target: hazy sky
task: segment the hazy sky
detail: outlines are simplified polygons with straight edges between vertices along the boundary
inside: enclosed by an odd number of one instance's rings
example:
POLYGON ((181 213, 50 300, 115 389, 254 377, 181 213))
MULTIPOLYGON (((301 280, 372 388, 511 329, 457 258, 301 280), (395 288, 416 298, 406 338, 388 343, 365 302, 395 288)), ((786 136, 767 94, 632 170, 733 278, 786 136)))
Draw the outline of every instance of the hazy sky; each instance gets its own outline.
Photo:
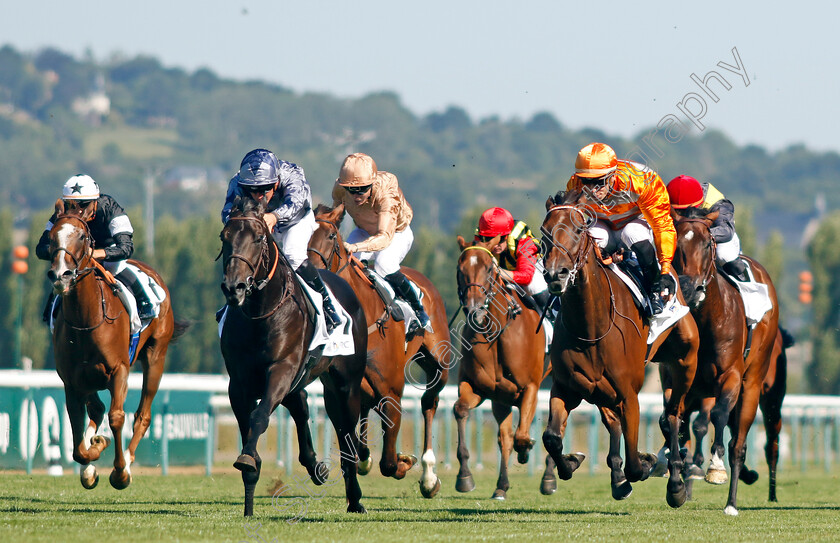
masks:
POLYGON ((419 116, 457 104, 477 120, 490 115, 527 119, 537 111, 549 111, 570 128, 595 127, 611 135, 628 136, 657 125, 668 113, 690 123, 679 106, 701 118, 700 125, 721 129, 738 144, 755 143, 774 149, 801 142, 814 149, 840 151, 840 72, 837 68, 840 45, 836 28, 840 7, 830 2, 707 2, 690 4, 658 1, 612 2, 429 0, 408 3, 395 0, 317 1, 223 0, 65 1, 5 2, 0 9, 0 42, 30 53, 49 45, 79 57, 89 50, 100 61, 116 53, 153 55, 166 66, 192 70, 204 66, 225 78, 270 80, 299 92, 325 92, 341 97, 359 97, 372 91, 391 90, 399 94, 404 104, 419 116), (712 69, 724 80, 706 80, 716 102, 692 81, 692 73, 702 80, 712 69), (735 47, 749 81, 717 64, 740 68, 733 51, 735 47))

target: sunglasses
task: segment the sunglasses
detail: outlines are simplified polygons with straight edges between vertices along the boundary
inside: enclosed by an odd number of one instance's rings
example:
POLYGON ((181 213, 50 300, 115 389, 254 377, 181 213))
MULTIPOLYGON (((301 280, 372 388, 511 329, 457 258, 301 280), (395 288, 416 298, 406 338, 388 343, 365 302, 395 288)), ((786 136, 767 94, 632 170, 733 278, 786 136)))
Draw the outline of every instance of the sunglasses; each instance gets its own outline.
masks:
POLYGON ((246 192, 254 194, 264 194, 274 189, 274 185, 261 185, 257 186, 247 186, 243 187, 246 192))
POLYGON ((485 243, 486 243, 494 239, 497 236, 492 236, 476 235, 476 237, 480 242, 485 243))
POLYGON ((614 172, 601 177, 595 178, 579 178, 584 186, 590 187, 595 189, 603 187, 611 184, 614 177, 614 172))
POLYGON ((357 187, 351 186, 345 187, 345 190, 349 193, 353 195, 361 195, 366 193, 370 190, 372 185, 368 185, 366 186, 357 187))

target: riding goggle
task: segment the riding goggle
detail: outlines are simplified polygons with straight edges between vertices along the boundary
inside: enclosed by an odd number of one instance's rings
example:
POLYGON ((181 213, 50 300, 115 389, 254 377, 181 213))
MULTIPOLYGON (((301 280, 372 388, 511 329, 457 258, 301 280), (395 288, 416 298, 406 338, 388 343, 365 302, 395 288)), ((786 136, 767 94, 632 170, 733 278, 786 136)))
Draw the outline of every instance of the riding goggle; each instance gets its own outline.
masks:
POLYGON ((597 189, 611 184, 615 174, 611 173, 601 177, 595 178, 590 178, 578 177, 583 185, 592 189, 597 189))
POLYGON ((372 185, 363 186, 359 187, 351 186, 345 187, 345 190, 349 193, 353 195, 361 195, 366 193, 370 190, 372 185))
POLYGON ((477 234, 475 235, 479 242, 486 243, 498 236, 488 236, 477 234))
POLYGON ((274 184, 270 185, 264 185, 246 186, 242 186, 243 190, 244 190, 250 193, 260 194, 264 194, 274 189, 274 184))

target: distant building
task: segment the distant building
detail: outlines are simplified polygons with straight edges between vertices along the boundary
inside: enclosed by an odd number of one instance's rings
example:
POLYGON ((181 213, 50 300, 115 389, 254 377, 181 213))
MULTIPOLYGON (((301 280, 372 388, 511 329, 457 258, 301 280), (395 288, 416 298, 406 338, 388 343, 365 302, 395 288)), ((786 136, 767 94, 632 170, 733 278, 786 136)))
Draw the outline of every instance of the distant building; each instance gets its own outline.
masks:
POLYGON ((163 176, 163 183, 165 187, 172 188, 184 191, 199 191, 207 189, 210 186, 219 186, 224 185, 227 181, 223 171, 219 168, 207 168, 195 166, 176 166, 166 171, 163 176))
POLYGON ((102 74, 98 74, 94 83, 93 89, 91 93, 84 97, 75 99, 72 105, 72 110, 86 121, 90 126, 99 126, 110 113, 110 99, 105 91, 104 77, 102 74))

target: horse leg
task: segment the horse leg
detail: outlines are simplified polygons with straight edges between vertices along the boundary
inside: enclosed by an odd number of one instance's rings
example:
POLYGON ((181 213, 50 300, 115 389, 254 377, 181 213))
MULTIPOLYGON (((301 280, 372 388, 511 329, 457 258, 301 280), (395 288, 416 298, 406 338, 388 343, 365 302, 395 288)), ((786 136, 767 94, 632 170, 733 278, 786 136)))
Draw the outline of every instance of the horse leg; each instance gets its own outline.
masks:
POLYGON ((779 455, 779 438, 782 426, 781 411, 781 403, 780 399, 774 398, 768 399, 767 395, 763 395, 760 401, 761 410, 763 414, 764 424, 767 440, 765 447, 765 457, 768 464, 769 472, 769 489, 768 500, 772 502, 777 502, 776 489, 776 472, 779 455))
MULTIPOLYGON (((338 372, 330 371, 328 378, 322 377, 322 382, 324 386, 324 403, 327 414, 332 422, 338 438, 340 454, 340 463, 345 485, 346 498, 348 503, 347 512, 356 513, 367 513, 364 507, 360 502, 362 492, 358 482, 357 472, 358 454, 357 456, 358 442, 355 430, 359 421, 360 401, 358 386, 354 387, 352 382, 342 379, 338 372)), ((323 483, 327 478, 327 471, 320 475, 323 483)), ((319 469, 324 470, 326 465, 319 462, 319 469)))
POLYGON ((468 464, 470 456, 466 443, 466 423, 469 416, 469 411, 480 405, 484 398, 476 393, 467 381, 462 381, 459 385, 459 398, 455 403, 453 409, 454 416, 456 420, 458 432, 458 441, 457 456, 460 467, 456 482, 456 491, 461 492, 470 492, 476 487, 471 473, 468 464))
POLYGON ((359 448, 358 452, 360 460, 357 469, 358 475, 367 475, 370 471, 373 463, 372 462, 369 445, 369 428, 370 422, 369 418, 370 410, 370 405, 362 405, 360 414, 359 437, 359 448))
POLYGON ((563 447, 562 441, 569 415, 572 409, 578 405, 580 400, 567 404, 565 400, 560 397, 558 388, 555 383, 551 390, 549 417, 546 429, 543 434, 543 444, 557 467, 558 477, 563 480, 571 479, 573 473, 581 464, 585 457, 582 453, 562 455, 563 447))
POLYGON ((724 511, 727 515, 738 516, 737 503, 737 488, 746 452, 746 441, 747 435, 756 415, 762 383, 753 383, 748 380, 744 383, 739 404, 733 412, 733 416, 730 420, 730 428, 733 437, 730 441, 729 454, 731 472, 730 486, 728 500, 724 511))
POLYGON ((131 483, 130 460, 130 452, 123 450, 122 433, 125 421, 125 412, 123 408, 127 393, 128 385, 127 381, 128 375, 128 365, 120 364, 112 375, 110 388, 111 398, 111 405, 108 413, 109 423, 114 441, 115 453, 114 468, 110 474, 109 481, 114 488, 120 490, 124 489, 131 483))
POLYGON ((441 488, 441 482, 434 470, 436 458, 432 448, 432 442, 433 422, 439 402, 439 395, 448 380, 448 362, 437 361, 425 346, 420 349, 425 355, 419 363, 426 373, 427 379, 426 389, 421 398, 421 407, 424 419, 424 451, 421 457, 422 473, 420 481, 420 491, 424 498, 433 498, 441 488))
POLYGON ((613 498, 617 500, 622 500, 628 498, 632 492, 632 487, 622 467, 622 459, 620 454, 621 438, 622 434, 621 423, 617 415, 613 410, 601 407, 600 410, 602 422, 607 429, 610 437, 609 450, 606 459, 607 466, 610 470, 611 476, 611 490, 613 498))
POLYGON ((554 472, 556 466, 551 456, 547 453, 545 461, 545 468, 541 482, 540 489, 540 493, 544 495, 552 495, 556 490, 556 479, 554 472))
POLYGON ((496 488, 491 499, 506 500, 506 493, 509 488, 508 469, 509 460, 514 441, 513 434, 513 424, 512 407, 497 401, 492 401, 492 410, 499 427, 498 436, 498 443, 501 454, 501 458, 499 468, 499 476, 497 482, 496 488))
POLYGON ((133 426, 133 433, 128 448, 131 463, 134 462, 136 449, 149 427, 151 422, 151 406, 158 390, 163 371, 166 348, 161 349, 158 345, 147 347, 139 356, 143 369, 143 379, 140 402, 136 411, 133 426))
POLYGON ((65 385, 66 408, 71 425, 74 444, 73 459, 83 467, 80 476, 80 481, 84 488, 91 489, 97 486, 99 479, 95 466, 91 463, 97 460, 108 444, 108 440, 102 436, 96 436, 95 433, 104 416, 104 406, 96 393, 92 393, 86 397, 82 397, 74 390, 65 385), (88 425, 84 424, 85 407, 86 403, 90 419, 88 425))
MULTIPOLYGON (((694 452, 692 456, 691 462, 686 462, 684 469, 684 478, 687 479, 687 484, 691 485, 691 481, 698 479, 703 479, 705 475, 703 468, 705 460, 703 452, 703 442, 707 435, 709 426, 711 419, 711 411, 716 402, 715 399, 711 398, 704 398, 701 402, 701 407, 691 425, 691 429, 694 436, 694 452)), ((689 498, 690 496, 690 485, 689 487, 689 498)), ((689 421, 686 417, 685 422, 689 421)))
POLYGON ((514 440, 514 448, 517 453, 517 460, 520 464, 524 464, 528 462, 529 454, 536 441, 530 437, 530 429, 536 410, 539 383, 532 383, 525 388, 519 407, 520 413, 520 417, 514 440))
MULTIPOLYGON (((256 399, 247 396, 240 388, 235 386, 231 383, 229 387, 229 396, 231 407, 238 424, 242 443, 246 443, 248 439, 250 430, 249 422, 250 414, 256 406, 256 399)), ((261 460, 258 456, 253 463, 253 469, 241 469, 241 475, 243 482, 245 495, 244 500, 244 516, 248 517, 253 515, 253 500, 256 485, 259 479, 259 475, 261 468, 261 460)))
POLYGON ((741 374, 733 371, 723 381, 715 405, 711 411, 711 421, 715 429, 715 435, 711 449, 712 458, 705 476, 706 483, 721 485, 727 483, 728 477, 724 463, 725 452, 724 445, 724 430, 729 420, 734 407, 737 403, 740 395, 741 383, 741 374))
POLYGON ((383 429, 383 450, 380 462, 380 470, 382 475, 400 480, 404 478, 408 470, 412 468, 418 459, 413 455, 398 454, 397 449, 398 434, 400 429, 402 412, 399 396, 391 391, 391 395, 385 396, 379 401, 376 409, 382 421, 383 429))
POLYGON ((329 473, 328 466, 317 460, 309 424, 309 411, 306 399, 308 393, 303 389, 296 393, 290 394, 281 402, 287 408, 295 423, 297 433, 299 452, 299 461, 306 469, 314 484, 319 485, 324 483, 323 474, 329 473))

